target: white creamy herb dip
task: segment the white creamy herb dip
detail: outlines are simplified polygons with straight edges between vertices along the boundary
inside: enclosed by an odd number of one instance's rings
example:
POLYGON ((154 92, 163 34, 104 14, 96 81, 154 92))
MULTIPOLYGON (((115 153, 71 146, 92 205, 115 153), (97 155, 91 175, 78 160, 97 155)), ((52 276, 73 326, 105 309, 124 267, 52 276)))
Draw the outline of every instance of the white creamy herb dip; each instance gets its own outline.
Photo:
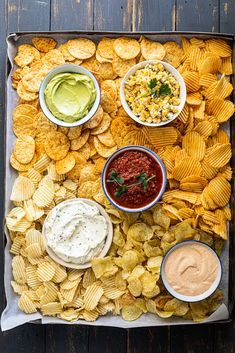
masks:
POLYGON ((67 262, 72 262, 78 264, 83 264, 89 262, 93 258, 99 255, 103 248, 108 231, 108 227, 107 222, 104 216, 100 214, 98 207, 89 205, 89 204, 81 200, 73 199, 62 203, 56 206, 49 214, 44 224, 44 233, 47 239, 47 245, 62 259, 67 262))

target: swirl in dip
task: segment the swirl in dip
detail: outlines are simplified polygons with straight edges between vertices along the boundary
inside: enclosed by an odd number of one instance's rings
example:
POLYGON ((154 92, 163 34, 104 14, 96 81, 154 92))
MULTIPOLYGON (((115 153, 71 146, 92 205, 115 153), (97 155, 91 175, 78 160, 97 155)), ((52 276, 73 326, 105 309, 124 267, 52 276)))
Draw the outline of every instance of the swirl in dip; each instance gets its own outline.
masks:
POLYGON ((103 215, 100 214, 98 207, 90 205, 82 200, 76 199, 72 199, 58 204, 48 215, 44 225, 44 233, 47 240, 47 244, 57 256, 67 262, 79 264, 83 264, 89 262, 93 258, 99 255, 103 248, 108 232, 108 226, 106 220, 103 215))
POLYGON ((87 75, 71 72, 64 72, 56 75, 49 81, 44 92, 45 98, 46 103, 48 108, 54 116, 60 120, 70 123, 75 122, 79 120, 88 114, 94 103, 96 98, 96 91, 93 80, 87 75))
POLYGON ((186 296, 196 296, 204 293, 211 288, 217 277, 218 271, 218 259, 216 255, 208 246, 195 242, 191 242, 178 247, 168 254, 164 266, 164 273, 165 279, 170 287, 176 292, 186 296))

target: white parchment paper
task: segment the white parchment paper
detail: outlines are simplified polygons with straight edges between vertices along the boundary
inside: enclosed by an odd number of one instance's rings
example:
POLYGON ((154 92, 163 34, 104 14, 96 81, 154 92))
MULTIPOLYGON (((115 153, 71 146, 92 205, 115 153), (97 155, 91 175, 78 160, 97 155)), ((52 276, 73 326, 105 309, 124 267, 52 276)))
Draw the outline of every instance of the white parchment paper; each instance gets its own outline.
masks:
MULTIPOLYGON (((12 113, 15 107, 18 103, 18 97, 16 91, 12 88, 11 79, 11 74, 15 69, 13 59, 17 50, 17 46, 24 43, 30 43, 35 34, 30 34, 14 35, 9 36, 7 41, 8 47, 8 57, 11 64, 11 71, 7 81, 7 98, 6 121, 6 154, 5 187, 5 213, 6 215, 13 206, 10 200, 10 195, 12 186, 17 174, 10 165, 9 161, 15 138, 12 129, 12 113)), ((2 314, 1 319, 1 325, 2 331, 8 330, 28 322, 36 322, 44 324, 65 324, 72 325, 68 322, 55 317, 43 317, 40 313, 28 314, 23 313, 18 307, 19 296, 14 293, 10 283, 12 279, 12 272, 11 268, 12 256, 9 252, 11 241, 6 231, 5 264, 4 280, 7 305, 2 314)), ((164 319, 152 314, 143 314, 138 320, 131 322, 124 321, 120 316, 114 316, 110 315, 99 317, 97 321, 93 322, 87 322, 79 319, 74 325, 110 326, 113 327, 127 328, 157 326, 195 324, 194 322, 175 317, 164 319)), ((224 303, 209 317, 202 323, 224 320, 229 319, 229 313, 227 308, 228 304, 229 249, 229 240, 228 240, 221 256, 223 271, 222 280, 220 286, 224 293, 224 303)), ((171 40, 180 42, 180 36, 175 34, 170 35, 158 34, 153 35, 147 35, 147 37, 160 42, 170 41, 171 40)), ((71 33, 50 34, 54 38, 60 43, 79 35, 71 33)), ((90 38, 95 41, 99 40, 103 35, 92 34, 90 35, 83 34, 79 36, 90 38)), ((224 127, 229 134, 229 125, 224 127)))

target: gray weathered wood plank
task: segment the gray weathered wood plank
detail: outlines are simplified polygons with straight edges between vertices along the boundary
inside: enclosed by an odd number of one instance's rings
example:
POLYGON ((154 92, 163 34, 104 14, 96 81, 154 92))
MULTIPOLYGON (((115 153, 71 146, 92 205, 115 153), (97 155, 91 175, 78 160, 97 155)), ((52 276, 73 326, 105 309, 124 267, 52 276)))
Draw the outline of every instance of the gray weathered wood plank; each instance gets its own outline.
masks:
POLYGON ((8 0, 8 28, 11 32, 22 31, 41 31, 49 29, 50 13, 50 0, 8 0))
POLYGON ((233 0, 220 0, 220 32, 222 33, 226 33, 235 34, 235 20, 234 22, 235 16, 235 1, 233 0))
POLYGON ((94 30, 117 31, 128 31, 132 29, 132 12, 133 0, 94 0, 94 30))
POLYGON ((93 0, 51 0, 51 30, 93 30, 93 0))
POLYGON ((108 327, 99 327, 95 328, 90 326, 89 331, 90 332, 89 339, 89 353, 126 353, 126 351, 127 331, 123 329, 108 327))
POLYGON ((182 31, 186 31, 215 32, 219 31, 219 0, 192 0, 194 1, 188 0, 177 0, 176 21, 176 30, 182 31))
POLYGON ((175 0, 169 0, 165 1, 159 0, 133 0, 133 18, 132 22, 134 31, 166 31, 175 30, 175 0))
POLYGON ((127 349, 127 353, 141 353, 145 352, 152 353, 166 353, 170 352, 170 327, 151 327, 149 328, 143 328, 129 329, 128 332, 127 349))

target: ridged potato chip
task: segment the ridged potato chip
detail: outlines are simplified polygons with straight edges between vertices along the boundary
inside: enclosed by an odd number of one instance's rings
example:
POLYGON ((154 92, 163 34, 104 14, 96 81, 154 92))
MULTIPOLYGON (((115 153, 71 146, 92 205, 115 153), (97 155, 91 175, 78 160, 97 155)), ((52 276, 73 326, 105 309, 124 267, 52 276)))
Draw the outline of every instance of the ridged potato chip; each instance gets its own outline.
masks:
POLYGON ((199 161, 192 157, 186 157, 181 160, 181 161, 177 166, 173 168, 172 172, 173 178, 180 181, 182 179, 188 176, 193 175, 201 176, 202 174, 202 169, 201 165, 199 161))
POLYGON ((54 185, 52 181, 47 178, 44 182, 43 184, 39 185, 39 187, 35 192, 33 196, 33 200, 37 206, 42 208, 50 205, 53 199, 54 195, 54 185))
POLYGON ((232 50, 229 44, 225 41, 221 39, 217 39, 213 38, 214 39, 209 39, 206 41, 206 45, 209 50, 210 51, 215 54, 221 57, 230 57, 232 54, 232 50))
POLYGON ((220 123, 225 122, 234 114, 235 108, 234 110, 234 105, 231 101, 227 100, 223 100, 222 98, 215 98, 208 102, 208 109, 209 113, 215 115, 217 120, 220 123))
POLYGON ((16 178, 14 183, 13 186, 10 198, 11 201, 23 201, 27 200, 31 198, 35 190, 35 189, 34 185, 30 179, 21 175, 16 178))
POLYGON ((12 261, 12 271, 14 279, 18 284, 25 284, 26 282, 26 270, 25 263, 23 257, 19 255, 18 257, 18 255, 14 257, 12 261))
POLYGON ((174 144, 177 141, 178 137, 176 129, 173 127, 163 127, 159 128, 154 127, 150 128, 148 127, 144 127, 143 130, 144 133, 154 147, 159 148, 174 144))
POLYGON ((96 308, 100 299, 104 292, 103 289, 99 283, 100 282, 95 282, 86 288, 86 290, 84 294, 84 308, 87 310, 92 310, 96 308))
POLYGON ((209 196, 210 196, 219 207, 223 207, 227 205, 229 201, 231 193, 231 186, 230 184, 225 178, 221 177, 217 177, 215 178, 209 182, 207 191, 209 196))
POLYGON ((195 92, 199 90, 200 86, 199 80, 200 78, 198 72, 194 71, 187 71, 181 75, 183 76, 186 86, 187 92, 195 92))
POLYGON ((202 121, 197 124, 193 130, 194 131, 198 132, 206 141, 208 138, 212 133, 212 124, 208 121, 202 121))
POLYGON ((55 267, 51 264, 49 262, 45 262, 38 265, 37 274, 39 280, 44 281, 50 281, 53 277, 55 274, 55 267))
POLYGON ((70 54, 76 58, 82 60, 90 58, 94 55, 96 50, 96 46, 95 43, 88 39, 84 38, 78 38, 70 40, 67 43, 67 47, 70 54))
POLYGON ((186 153, 190 156, 200 161, 204 158, 206 150, 206 145, 204 140, 202 136, 198 133, 194 131, 188 133, 183 137, 182 142, 182 148, 185 149, 186 153))
POLYGON ((215 74, 210 73, 206 73, 201 75, 199 81, 200 85, 206 88, 210 87, 213 83, 217 81, 217 78, 215 74))
POLYGON ((18 303, 18 307, 24 312, 28 314, 32 313, 37 312, 37 307, 35 303, 28 297, 27 292, 23 292, 20 298, 18 303))
POLYGON ((209 56, 204 59, 203 58, 199 64, 199 71, 201 75, 205 74, 206 73, 216 73, 220 70, 222 62, 221 58, 218 56, 210 55, 212 56, 209 56))
POLYGON ((228 143, 229 144, 224 144, 218 143, 210 147, 206 150, 206 154, 205 157, 208 164, 212 167, 216 168, 220 168, 226 165, 229 161, 232 155, 231 145, 228 143))
POLYGON ((227 75, 231 75, 233 73, 233 69, 231 59, 231 57, 224 57, 226 58, 222 58, 222 64, 220 70, 221 73, 227 75))

